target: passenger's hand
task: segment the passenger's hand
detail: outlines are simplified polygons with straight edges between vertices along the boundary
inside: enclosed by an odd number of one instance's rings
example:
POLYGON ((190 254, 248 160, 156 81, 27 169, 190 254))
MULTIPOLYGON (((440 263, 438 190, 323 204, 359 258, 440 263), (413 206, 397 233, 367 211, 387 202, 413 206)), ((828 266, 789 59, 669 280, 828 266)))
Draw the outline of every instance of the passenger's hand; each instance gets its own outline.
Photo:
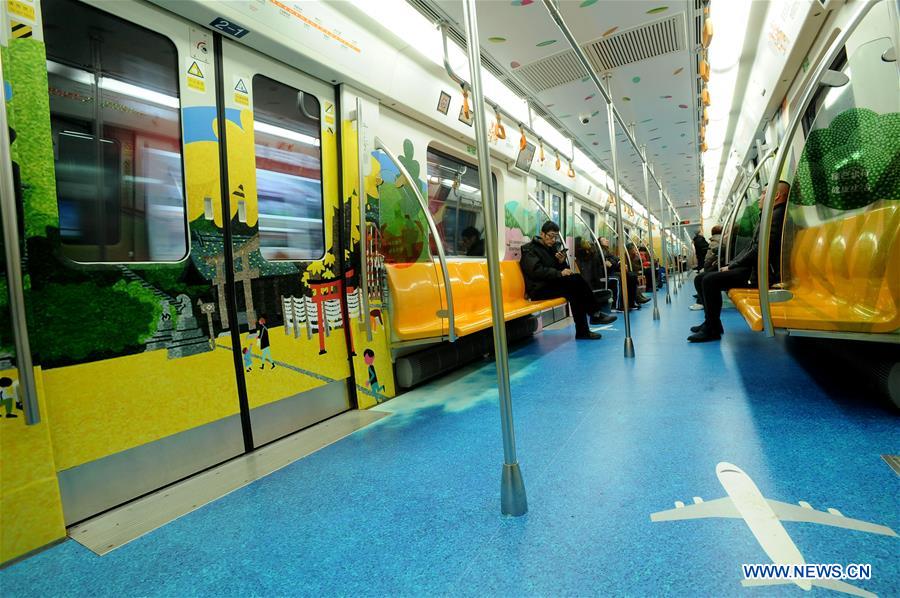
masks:
POLYGON ((607 268, 611 268, 612 267, 612 263, 611 262, 607 260, 605 263, 607 268))
POLYGON ((727 272, 729 270, 727 266, 720 268, 720 272, 727 272))
POLYGON ((562 269, 561 274, 563 276, 569 276, 573 274, 572 270, 567 268, 563 270, 562 269))
POLYGON ((564 263, 566 259, 565 253, 561 252, 556 252, 555 256, 559 263, 564 263))

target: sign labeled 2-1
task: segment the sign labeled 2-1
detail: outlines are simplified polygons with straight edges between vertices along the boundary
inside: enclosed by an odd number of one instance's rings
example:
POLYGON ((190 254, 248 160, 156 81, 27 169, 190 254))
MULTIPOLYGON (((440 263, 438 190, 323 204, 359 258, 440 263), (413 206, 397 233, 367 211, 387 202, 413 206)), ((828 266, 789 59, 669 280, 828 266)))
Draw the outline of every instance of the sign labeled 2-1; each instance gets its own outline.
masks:
POLYGON ((220 17, 216 17, 210 24, 210 26, 224 33, 226 33, 236 38, 240 38, 249 33, 249 30, 239 25, 232 21, 220 17))

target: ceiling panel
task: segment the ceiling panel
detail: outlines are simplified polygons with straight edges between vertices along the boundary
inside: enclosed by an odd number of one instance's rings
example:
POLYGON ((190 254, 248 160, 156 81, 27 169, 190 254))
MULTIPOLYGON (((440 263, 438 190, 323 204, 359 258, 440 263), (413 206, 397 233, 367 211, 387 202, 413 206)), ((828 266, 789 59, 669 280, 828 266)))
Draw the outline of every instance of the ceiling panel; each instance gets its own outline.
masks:
MULTIPOLYGON (((687 1, 611 0, 562 0, 559 4, 562 15, 581 46, 591 44, 599 51, 591 60, 596 65, 626 62, 610 70, 612 98, 625 121, 634 124, 638 143, 647 145, 649 159, 683 219, 700 218, 699 187, 700 174, 696 140, 697 91, 692 40, 687 24, 690 16, 687 1)), ((609 133, 605 105, 599 92, 574 60, 571 49, 540 0, 479 0, 476 4, 481 50, 504 69, 504 73, 530 92, 598 162, 611 172, 609 133), (579 116, 585 114, 592 116, 587 124, 581 124, 579 116)), ((641 165, 630 144, 621 137, 617 147, 621 184, 639 200, 645 203, 641 165)), ((461 1, 433 0, 430 4, 444 14, 459 32, 464 33, 461 1)), ((650 208, 658 213, 658 194, 651 182, 650 208)))

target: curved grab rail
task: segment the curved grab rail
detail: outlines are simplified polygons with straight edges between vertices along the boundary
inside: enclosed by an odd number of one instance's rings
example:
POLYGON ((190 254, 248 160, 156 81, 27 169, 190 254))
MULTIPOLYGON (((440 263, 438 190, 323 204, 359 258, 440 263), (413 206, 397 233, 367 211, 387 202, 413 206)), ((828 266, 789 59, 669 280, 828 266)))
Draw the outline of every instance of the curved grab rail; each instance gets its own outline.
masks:
POLYGON ((433 218, 428 208, 428 204, 418 186, 418 180, 414 179, 392 151, 376 136, 374 140, 374 148, 384 152, 408 181, 425 215, 431 233, 434 238, 443 275, 448 319, 448 338, 450 342, 456 341, 454 307, 450 277, 441 237, 433 218))
MULTIPOLYGON (((767 184, 768 189, 774 190, 786 159, 794 135, 823 78, 851 35, 863 19, 879 0, 866 0, 857 10, 843 31, 834 41, 818 63, 802 94, 800 103, 796 105, 791 119, 782 138, 788 141, 783 143, 777 153, 767 184)), ((767 337, 774 337, 774 332, 769 295, 769 239, 776 192, 771 192, 766 194, 762 207, 758 238, 757 272, 760 303, 764 332, 767 337)))
MULTIPOLYGON (((0 94, 0 166, 1 203, 6 264, 8 280, 9 305, 17 364, 19 384, 23 392, 22 402, 26 425, 37 425, 41 420, 32 359, 27 327, 21 260, 16 198, 9 137, 6 104, 7 98, 0 94)), ((0 80, 3 80, 3 65, 0 61, 0 80)))
MULTIPOLYGON (((740 191, 733 196, 739 199, 735 203, 726 222, 726 227, 728 230, 728 235, 726 238, 726 247, 725 256, 730 259, 731 242, 733 226, 740 206, 743 202, 743 197, 767 161, 773 158, 778 149, 778 145, 767 153, 758 163, 745 182, 741 186, 740 191)), ((720 242, 718 260, 720 268, 722 264, 722 249, 723 243, 720 242)), ((723 228, 723 238, 725 234, 725 228, 723 228)))
POLYGON ((371 320, 369 316, 370 310, 368 291, 368 267, 366 217, 366 207, 367 201, 365 187, 364 164, 365 159, 362 126, 362 101, 357 97, 356 104, 357 138, 358 172, 358 183, 359 189, 358 198, 360 206, 359 222, 360 230, 360 276, 361 300, 364 316, 367 341, 371 342, 373 338, 371 320))

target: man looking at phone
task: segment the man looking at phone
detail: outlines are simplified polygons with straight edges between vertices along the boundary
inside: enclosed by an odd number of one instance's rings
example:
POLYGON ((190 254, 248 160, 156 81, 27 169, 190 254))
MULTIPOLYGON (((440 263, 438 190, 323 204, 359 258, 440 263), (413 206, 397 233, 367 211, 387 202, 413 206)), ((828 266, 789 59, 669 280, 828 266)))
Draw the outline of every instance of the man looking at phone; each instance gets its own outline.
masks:
POLYGON ((611 322, 614 318, 599 313, 600 305, 595 301, 592 290, 584 278, 574 273, 569 267, 566 255, 566 249, 560 240, 559 227, 554 221, 548 221, 543 224, 540 234, 521 248, 520 266, 525 281, 526 295, 530 300, 543 300, 553 298, 564 297, 571 306, 576 332, 576 339, 599 339, 602 335, 589 331, 588 314, 598 314, 591 317, 591 322, 601 324, 611 322))

